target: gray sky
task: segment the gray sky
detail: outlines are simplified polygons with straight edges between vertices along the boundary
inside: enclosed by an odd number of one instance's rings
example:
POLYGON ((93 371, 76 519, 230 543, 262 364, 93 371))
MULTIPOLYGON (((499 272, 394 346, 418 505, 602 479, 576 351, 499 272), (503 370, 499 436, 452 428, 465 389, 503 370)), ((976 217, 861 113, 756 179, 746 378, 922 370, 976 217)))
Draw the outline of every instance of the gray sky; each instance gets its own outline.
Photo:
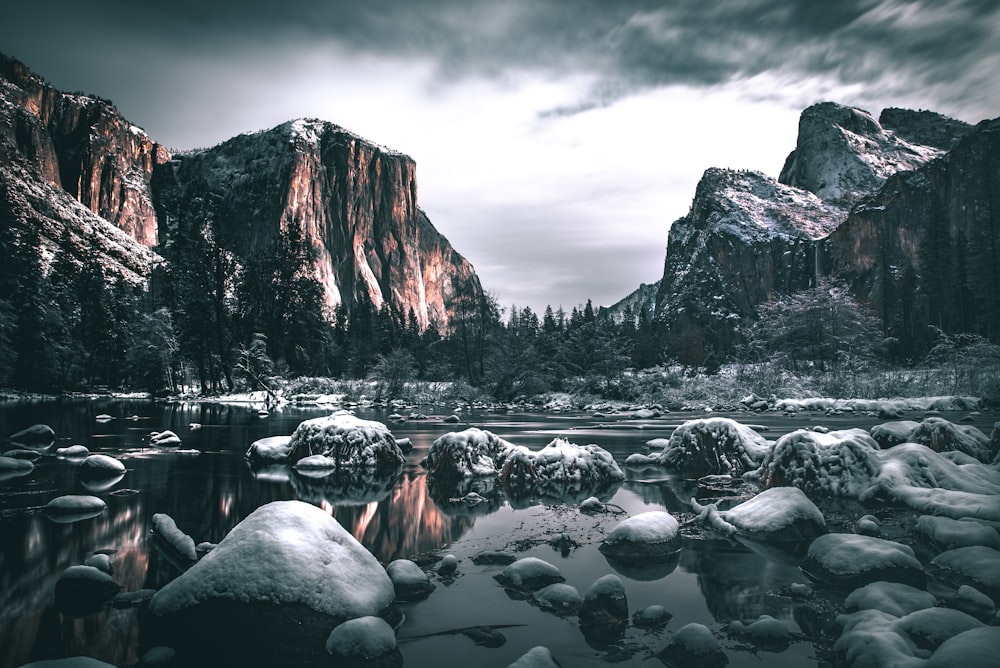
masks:
POLYGON ((661 275, 669 223, 686 213, 701 173, 710 166, 757 169, 775 177, 794 142, 800 110, 823 99, 859 106, 877 114, 886 106, 932 109, 972 123, 1000 115, 1000 2, 994 0, 684 1, 602 0, 244 0, 234 3, 205 0, 37 0, 7 3, 0 26, 0 50, 19 59, 58 88, 109 97, 130 121, 145 128, 154 139, 176 149, 210 146, 242 132, 264 129, 296 117, 321 117, 411 156, 418 162, 419 204, 504 304, 571 307, 588 299, 608 305, 661 275))

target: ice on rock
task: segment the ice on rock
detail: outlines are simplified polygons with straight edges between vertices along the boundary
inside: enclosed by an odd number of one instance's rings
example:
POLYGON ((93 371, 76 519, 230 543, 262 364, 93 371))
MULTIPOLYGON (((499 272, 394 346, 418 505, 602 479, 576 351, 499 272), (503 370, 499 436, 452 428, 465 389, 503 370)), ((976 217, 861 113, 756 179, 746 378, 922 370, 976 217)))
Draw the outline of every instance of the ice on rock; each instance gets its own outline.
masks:
POLYGON ((125 473, 126 469, 124 464, 119 460, 108 455, 94 454, 85 458, 80 465, 79 471, 82 476, 90 478, 108 478, 117 476, 125 473))
POLYGON ((389 654, 397 650, 396 636, 391 626, 382 618, 375 616, 365 616, 348 620, 338 625, 330 634, 326 642, 326 651, 336 657, 348 660, 372 660, 389 654))
POLYGON ((689 666, 699 666, 699 668, 720 668, 728 663, 728 659, 722 650, 721 646, 709 628, 699 623, 689 623, 678 630, 667 644, 657 655, 663 663, 674 668, 683 668, 689 666))
POLYGON ((293 464, 304 458, 314 455, 324 455, 334 460, 338 468, 373 468, 381 470, 397 469, 404 462, 405 458, 390 431, 383 423, 360 419, 346 411, 338 411, 329 416, 307 420, 300 423, 291 436, 289 462, 293 464))
POLYGON ((928 417, 923 420, 911 433, 907 440, 927 446, 936 452, 958 451, 973 457, 981 462, 991 462, 993 455, 989 437, 976 427, 967 425, 957 425, 939 417, 928 417))
POLYGON ((939 579, 958 585, 965 584, 971 585, 992 598, 996 602, 1000 602, 1000 551, 985 546, 971 546, 953 549, 942 553, 932 559, 928 567, 928 573, 939 579))
POLYGON ((679 524, 673 516, 664 511, 651 511, 625 519, 612 530, 601 544, 600 551, 607 556, 628 563, 662 560, 676 552, 680 547, 679 524))
POLYGON ((771 448, 765 439, 749 427, 729 418, 709 418, 688 421, 675 429, 663 451, 649 457, 650 464, 654 462, 689 475, 698 477, 713 474, 727 474, 738 475, 758 467, 771 448))
POLYGON ((436 587, 430 581, 429 577, 415 562, 405 559, 396 559, 385 568, 394 587, 396 601, 412 601, 427 597, 436 587))
POLYGON ((153 533, 179 556, 191 563, 198 560, 195 542, 191 537, 179 529, 172 517, 162 513, 157 513, 152 516, 153 533))
POLYGON ((49 518, 57 522, 66 523, 92 518, 101 514, 106 509, 106 503, 98 497, 86 495, 64 495, 51 500, 46 504, 44 511, 49 518))
POLYGON ((752 498, 728 510, 718 511, 715 504, 701 505, 692 497, 691 503, 701 522, 726 535, 738 534, 748 538, 764 541, 798 541, 812 539, 826 532, 825 520, 820 510, 802 491, 794 487, 776 487, 764 491, 752 498))
POLYGON ((1000 534, 992 527, 981 524, 971 519, 957 520, 945 517, 924 515, 919 517, 915 525, 915 531, 937 545, 946 550, 977 545, 1000 549, 1000 534))
POLYGON ((561 614, 572 613, 580 607, 584 601, 583 597, 575 587, 564 583, 554 583, 534 592, 531 599, 542 609, 561 614))
POLYGON ((527 557, 518 560, 508 566, 499 574, 494 577, 503 585, 518 589, 537 590, 551 584, 564 582, 565 579, 557 567, 541 559, 533 557, 527 557))
POLYGON ((536 453, 518 446, 509 453, 500 472, 500 478, 509 494, 516 496, 534 495, 562 499, 568 497, 589 497, 595 492, 602 492, 611 486, 624 480, 625 476, 609 452, 594 444, 582 446, 557 438, 536 453))
POLYGON ((252 464, 275 463, 283 463, 287 461, 291 453, 291 436, 273 436, 260 439, 252 443, 245 454, 245 459, 252 464))
POLYGON ((902 617, 916 611, 935 606, 935 597, 929 593, 906 584, 896 582, 876 581, 854 590, 845 600, 845 610, 877 610, 896 617, 902 617))
POLYGON ((300 604, 338 621, 376 614, 392 603, 394 595, 393 583, 378 561, 333 518, 321 509, 299 501, 277 501, 260 507, 241 522, 210 552, 188 570, 160 590, 150 603, 150 611, 158 616, 190 610, 213 600, 243 604, 300 604))
POLYGON ((810 577, 833 586, 854 588, 880 580, 917 584, 922 585, 925 581, 922 565, 916 558, 912 549, 899 543, 878 538, 853 534, 827 534, 814 539, 800 568, 810 577))
POLYGON ((460 479, 496 475, 500 470, 506 457, 515 446, 488 431, 475 428, 470 428, 460 432, 451 432, 440 437, 432 444, 424 464, 431 474, 446 479, 460 479))
POLYGON ((560 664, 556 662, 549 649, 541 645, 533 648, 519 658, 514 662, 508 665, 507 668, 559 668, 560 664))
POLYGON ((845 496, 856 498, 867 488, 880 469, 878 445, 866 431, 859 429, 832 431, 826 434, 800 429, 780 438, 765 458, 756 474, 766 487, 793 486, 800 488, 810 496, 845 496))

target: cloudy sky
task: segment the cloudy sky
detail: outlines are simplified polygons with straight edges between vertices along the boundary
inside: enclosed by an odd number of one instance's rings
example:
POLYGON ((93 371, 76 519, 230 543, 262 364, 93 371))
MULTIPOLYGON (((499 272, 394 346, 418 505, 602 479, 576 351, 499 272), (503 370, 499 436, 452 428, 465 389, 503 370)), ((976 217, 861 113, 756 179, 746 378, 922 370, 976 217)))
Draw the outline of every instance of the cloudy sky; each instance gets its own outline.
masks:
POLYGON ((244 0, 236 4, 203 0, 40 0, 7 3, 0 29, 0 50, 21 60, 60 89, 92 93, 113 100, 124 115, 163 144, 180 149, 214 145, 238 133, 268 128, 295 117, 319 117, 412 156, 418 162, 419 202, 434 223, 475 266, 484 284, 504 304, 570 307, 589 299, 607 305, 661 275, 669 223, 686 213, 700 175, 709 166, 756 169, 775 177, 794 142, 799 111, 825 99, 860 106, 876 114, 888 106, 932 109, 971 122, 1000 115, 1000 6, 993 0, 746 0, 681 0, 662 2, 636 0, 244 0))

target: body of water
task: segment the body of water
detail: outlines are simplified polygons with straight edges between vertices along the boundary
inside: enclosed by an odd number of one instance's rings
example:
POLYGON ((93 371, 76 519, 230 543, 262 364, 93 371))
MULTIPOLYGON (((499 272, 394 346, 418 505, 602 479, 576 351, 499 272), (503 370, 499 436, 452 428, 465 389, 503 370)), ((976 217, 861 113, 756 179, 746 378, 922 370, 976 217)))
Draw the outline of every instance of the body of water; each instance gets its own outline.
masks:
MULTIPOLYGON (((690 517, 688 498, 726 496, 656 470, 626 470, 628 479, 601 496, 615 512, 584 516, 576 508, 579 498, 511 499, 488 481, 475 488, 488 500, 472 508, 453 499, 467 490, 435 489, 420 464, 436 437, 474 425, 536 450, 559 435, 577 444, 595 443, 610 451, 620 464, 652 438, 667 437, 680 422, 706 414, 669 414, 654 420, 562 414, 463 412, 461 425, 443 424, 439 415, 424 421, 389 422, 385 410, 357 410, 359 417, 387 422, 396 438, 410 438, 414 447, 397 477, 315 482, 279 466, 252 471, 242 457, 249 445, 261 437, 290 434, 301 421, 330 413, 329 409, 285 407, 262 418, 249 406, 114 400, 61 400, 0 404, 0 434, 7 435, 38 422, 52 426, 57 442, 44 451, 31 474, 0 480, 0 666, 12 668, 34 660, 84 654, 119 666, 136 665, 149 647, 144 638, 142 608, 108 608, 87 616, 66 613, 55 605, 54 586, 63 571, 101 550, 111 555, 115 579, 126 592, 160 588, 179 574, 178 567, 150 536, 153 513, 168 513, 195 542, 217 542, 254 509, 275 500, 299 499, 326 509, 382 562, 422 555, 428 565, 439 555, 454 554, 460 561, 456 577, 431 576, 438 588, 426 600, 401 605, 405 618, 397 633, 405 666, 506 666, 530 648, 545 644, 565 666, 596 666, 612 662, 624 666, 661 665, 652 655, 666 644, 672 632, 690 621, 707 624, 721 640, 732 666, 821 666, 813 641, 827 630, 843 594, 819 591, 805 599, 790 595, 791 584, 810 584, 793 555, 729 541, 687 538, 675 561, 644 568, 613 566, 597 549, 604 536, 625 516, 664 508, 683 520, 690 517), (645 630, 631 626, 607 638, 582 630, 575 616, 557 616, 510 595, 492 578, 502 567, 472 564, 471 557, 484 550, 507 550, 548 560, 583 594, 598 577, 615 572, 625 584, 630 613, 658 603, 674 615, 664 630, 645 630), (752 621, 764 613, 783 620, 799 639, 778 651, 761 652, 724 632, 729 621, 752 621), (55 456, 55 449, 76 444, 121 459, 128 470, 121 480, 96 484, 78 476, 78 462, 55 456), (93 494, 107 501, 107 510, 95 518, 58 524, 41 512, 48 500, 64 494, 93 494), (494 626, 506 639, 498 648, 479 644, 459 630, 475 626, 494 626), (148 447, 150 432, 173 429, 184 441, 176 451, 148 447), (570 544, 549 544, 564 532, 570 544), (115 416, 111 421, 98 421, 99 414, 115 416)), ((883 421, 869 417, 740 413, 727 416, 758 427, 769 440, 797 428, 820 424, 833 429, 871 426, 883 421)), ((980 428, 989 429, 993 417, 982 416, 980 428)))

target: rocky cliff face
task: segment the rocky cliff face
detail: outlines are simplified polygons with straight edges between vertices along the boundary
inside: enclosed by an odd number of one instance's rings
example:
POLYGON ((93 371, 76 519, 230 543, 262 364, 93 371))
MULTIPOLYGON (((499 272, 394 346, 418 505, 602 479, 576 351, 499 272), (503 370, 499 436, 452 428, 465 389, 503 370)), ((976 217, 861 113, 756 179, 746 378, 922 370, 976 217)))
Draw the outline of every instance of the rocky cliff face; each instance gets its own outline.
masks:
POLYGON ((0 80, 3 115, 2 130, 8 149, 36 166, 41 177, 49 183, 62 188, 97 215, 107 220, 147 247, 156 246, 158 239, 158 224, 152 201, 150 183, 154 168, 169 159, 168 151, 150 139, 142 129, 127 122, 110 103, 91 96, 61 93, 30 72, 22 63, 0 54, 0 80))
POLYGON ((0 54, 0 223, 18 239, 34 239, 41 247, 42 258, 49 262, 60 256, 79 266, 83 258, 95 256, 108 276, 119 276, 135 286, 144 283, 159 257, 147 247, 155 243, 157 226, 148 188, 154 162, 165 154, 137 128, 132 128, 108 105, 92 98, 60 93, 33 75, 20 63, 0 54))
MULTIPOLYGON (((796 147, 788 157, 779 177, 781 183, 807 190, 832 203, 848 208, 864 197, 873 193, 895 172, 915 169, 943 153, 941 148, 911 142, 887 130, 866 111, 826 101, 808 108, 801 113, 796 147)), ((923 137, 928 133, 916 131, 907 134, 912 137, 923 137)), ((905 118, 903 125, 907 127, 918 125, 905 118)))
POLYGON ((843 220, 844 212, 839 207, 828 204, 812 193, 782 184, 758 172, 733 171, 712 168, 706 171, 699 183, 689 214, 674 223, 670 229, 665 266, 656 301, 657 318, 666 319, 674 336, 682 340, 680 354, 685 363, 703 363, 705 354, 726 349, 731 342, 735 327, 741 318, 751 315, 757 305, 776 292, 786 293, 806 288, 813 284, 817 271, 816 241, 827 235, 843 220))
POLYGON ((448 327, 452 302, 463 291, 478 295, 482 292, 472 266, 454 250, 417 206, 415 163, 410 157, 378 146, 332 124, 316 120, 295 120, 264 132, 242 135, 210 149, 180 155, 155 178, 157 205, 167 230, 173 233, 183 221, 210 224, 219 244, 243 259, 265 248, 294 224, 318 253, 310 270, 325 288, 325 302, 330 309, 342 303, 349 312, 363 293, 377 309, 387 302, 405 313, 412 309, 420 326, 448 327))
POLYGON ((328 308, 343 303, 349 312, 362 293, 378 308, 387 302, 405 314, 412 308, 420 327, 447 328, 456 296, 479 297, 482 289, 471 265, 452 248, 417 206, 415 164, 411 158, 368 142, 334 125, 319 121, 292 121, 266 132, 238 136, 212 149, 171 156, 168 151, 122 117, 109 102, 90 96, 58 92, 16 60, 0 54, 0 151, 7 202, 4 216, 19 216, 20 225, 44 218, 43 237, 79 239, 72 247, 84 255, 91 229, 108 243, 94 241, 101 253, 138 258, 121 268, 135 282, 147 275, 154 256, 148 248, 169 249, 179 231, 208 226, 218 242, 242 260, 266 247, 293 225, 301 229, 318 254, 309 270, 323 286, 328 308), (126 234, 120 236, 97 223, 102 220, 126 234), (89 216, 71 204, 75 199, 93 214, 89 216))
POLYGON ((626 312, 630 311, 634 317, 638 317, 644 309, 651 315, 655 313, 656 297, 659 290, 660 280, 650 284, 640 284, 639 288, 609 307, 601 307, 599 314, 604 317, 609 317, 617 322, 621 322, 626 312))

